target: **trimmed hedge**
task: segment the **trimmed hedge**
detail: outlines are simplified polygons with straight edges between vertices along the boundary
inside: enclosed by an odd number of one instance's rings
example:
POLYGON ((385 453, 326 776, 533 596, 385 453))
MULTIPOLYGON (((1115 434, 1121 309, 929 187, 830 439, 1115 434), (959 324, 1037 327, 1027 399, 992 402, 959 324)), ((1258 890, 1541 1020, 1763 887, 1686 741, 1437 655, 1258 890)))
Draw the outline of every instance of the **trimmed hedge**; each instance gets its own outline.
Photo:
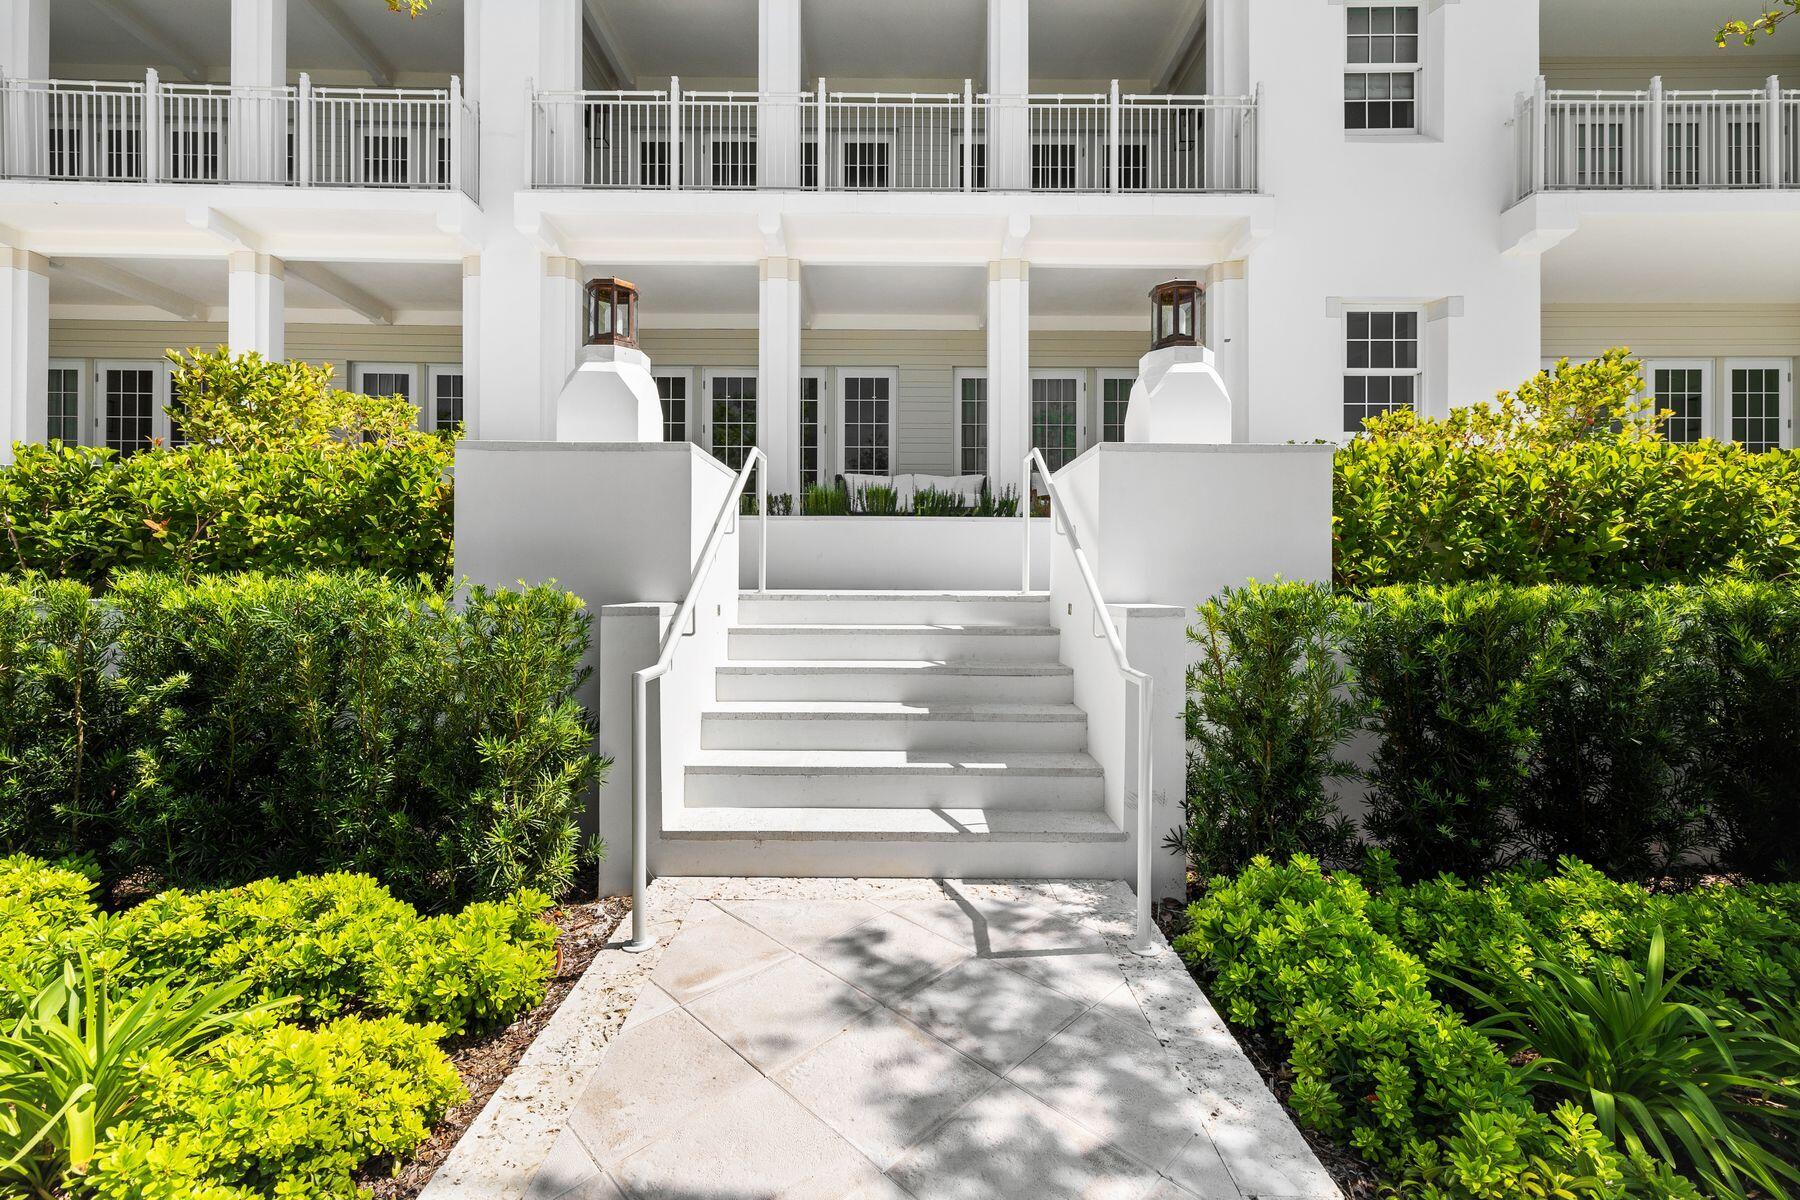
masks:
POLYGON ((37 572, 102 587, 113 575, 138 568, 190 575, 226 571, 282 572, 363 569, 398 578, 449 579, 452 552, 453 512, 450 472, 455 444, 448 438, 422 436, 400 442, 304 446, 233 451, 197 446, 138 453, 122 459, 109 450, 52 444, 15 446, 16 460, 0 472, 0 569, 37 572))
POLYGON ((1211 827, 1178 835, 1187 845, 1237 846, 1237 854, 1208 858, 1207 869, 1236 869, 1252 851, 1294 849, 1256 831, 1287 827, 1305 850, 1347 857, 1318 813, 1317 793, 1325 778, 1341 772, 1348 745, 1342 713, 1354 711, 1377 740, 1369 768, 1366 830, 1410 880, 1448 871, 1474 878, 1523 860, 1578 856, 1614 876, 1639 878, 1678 868, 1698 846, 1712 847, 1726 868, 1759 879, 1800 878, 1800 844, 1791 834, 1800 812, 1800 775, 1787 766, 1800 739, 1800 585, 1727 580, 1713 585, 1627 590, 1477 584, 1378 589, 1358 600, 1301 584, 1238 590, 1206 609, 1197 635, 1229 648, 1230 663, 1206 668, 1193 686, 1194 719, 1204 724, 1190 777, 1189 819, 1211 827), (1245 780, 1259 780, 1252 805, 1220 799, 1245 780), (1257 737, 1222 737, 1247 712, 1257 737), (1271 776, 1269 762, 1304 766, 1299 775, 1271 776), (1346 665, 1341 682, 1324 648, 1336 648, 1346 665), (1258 636, 1279 621, 1283 637, 1258 636))
POLYGON ((533 887, 555 895, 567 887, 577 860, 577 820, 587 789, 606 766, 592 754, 592 724, 575 699, 588 642, 588 619, 574 596, 544 587, 513 593, 473 589, 459 606, 443 591, 366 574, 179 578, 133 573, 121 576, 99 604, 74 583, 0 583, 0 852, 98 856, 114 874, 145 867, 170 883, 217 884, 299 872, 346 870, 374 874, 403 897, 436 909, 533 887))

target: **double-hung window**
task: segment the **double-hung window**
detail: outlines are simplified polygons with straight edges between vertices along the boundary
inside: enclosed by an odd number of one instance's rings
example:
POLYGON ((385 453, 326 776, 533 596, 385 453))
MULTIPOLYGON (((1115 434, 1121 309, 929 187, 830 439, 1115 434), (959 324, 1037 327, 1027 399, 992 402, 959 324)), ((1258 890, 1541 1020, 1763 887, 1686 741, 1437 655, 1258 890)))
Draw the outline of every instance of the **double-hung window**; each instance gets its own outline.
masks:
POLYGON ((1415 3, 1354 4, 1346 8, 1347 25, 1345 88, 1345 128, 1351 131, 1410 132, 1418 129, 1417 112, 1420 76, 1420 6, 1415 3))
POLYGON ((1392 410, 1417 408, 1421 380, 1420 314, 1417 310, 1351 311, 1345 314, 1347 332, 1343 398, 1345 433, 1360 433, 1367 418, 1392 410))

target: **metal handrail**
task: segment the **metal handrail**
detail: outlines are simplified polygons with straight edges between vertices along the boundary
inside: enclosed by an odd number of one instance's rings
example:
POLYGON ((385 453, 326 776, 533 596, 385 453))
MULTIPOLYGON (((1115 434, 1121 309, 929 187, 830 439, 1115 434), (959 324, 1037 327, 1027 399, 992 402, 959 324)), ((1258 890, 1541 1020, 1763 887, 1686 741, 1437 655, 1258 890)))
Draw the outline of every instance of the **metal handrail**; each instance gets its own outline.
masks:
POLYGON ((1157 952, 1153 911, 1152 883, 1153 867, 1153 832, 1150 718, 1154 684, 1150 676, 1132 666, 1093 571, 1041 450, 1034 448, 1025 457, 1023 465, 1024 496, 1021 505, 1023 541, 1022 593, 1031 591, 1031 522, 1030 488, 1034 469, 1042 477, 1049 499, 1054 530, 1066 538, 1083 583, 1097 614, 1101 636, 1106 639, 1122 678, 1136 689, 1138 699, 1137 778, 1138 819, 1137 842, 1137 927, 1132 949, 1138 954, 1149 955, 1157 952))
POLYGON ((751 448, 696 563, 686 594, 664 636, 658 660, 653 666, 634 672, 633 719, 632 865, 633 873, 633 932, 625 950, 641 953, 655 945, 649 929, 647 902, 648 808, 646 709, 649 683, 669 674, 682 638, 692 634, 687 627, 694 614, 701 586, 707 579, 726 534, 735 528, 751 473, 757 473, 759 528, 758 592, 767 592, 768 460, 761 448, 751 448))

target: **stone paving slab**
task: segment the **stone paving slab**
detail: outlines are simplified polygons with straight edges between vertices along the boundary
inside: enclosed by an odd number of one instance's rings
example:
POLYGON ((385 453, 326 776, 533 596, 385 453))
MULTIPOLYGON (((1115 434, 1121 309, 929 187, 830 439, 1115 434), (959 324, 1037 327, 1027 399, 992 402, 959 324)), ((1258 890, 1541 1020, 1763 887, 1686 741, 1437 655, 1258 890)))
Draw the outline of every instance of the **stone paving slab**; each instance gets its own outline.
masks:
POLYGON ((1338 1191, 1166 941, 1148 958, 1130 952, 1135 906, 1124 884, 1086 881, 972 882, 920 880, 660 879, 651 888, 658 947, 637 957, 607 948, 427 1188, 422 1200, 999 1200, 1340 1200, 1338 1191))

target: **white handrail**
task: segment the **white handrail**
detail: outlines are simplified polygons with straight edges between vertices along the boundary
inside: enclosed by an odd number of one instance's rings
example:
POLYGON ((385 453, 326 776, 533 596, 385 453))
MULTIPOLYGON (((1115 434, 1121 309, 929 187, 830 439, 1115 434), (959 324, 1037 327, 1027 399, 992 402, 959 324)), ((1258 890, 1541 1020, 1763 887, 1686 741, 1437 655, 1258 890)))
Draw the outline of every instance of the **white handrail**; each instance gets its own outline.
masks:
POLYGON ((647 901, 648 811, 647 732, 645 715, 650 681, 662 678, 672 669, 677 650, 695 610, 701 588, 709 574, 726 534, 735 526, 752 471, 757 473, 759 528, 758 592, 767 592, 767 538, 769 521, 767 457, 761 449, 752 447, 716 519, 691 576, 688 590, 663 638, 658 662, 634 674, 633 717, 632 867, 633 873, 633 928, 631 941, 623 948, 641 953, 655 944, 649 928, 647 901))
POLYGON ((1135 688, 1138 700, 1137 729, 1137 927, 1132 949, 1140 955, 1157 953, 1153 911, 1153 832, 1150 717, 1152 709, 1153 681, 1149 675, 1132 667, 1120 636, 1065 505, 1040 450, 1034 447, 1024 458, 1021 515, 1023 534, 1022 592, 1031 591, 1031 481, 1034 468, 1044 481, 1050 503, 1053 528, 1068 540, 1071 553, 1098 618, 1101 630, 1123 679, 1135 688))

